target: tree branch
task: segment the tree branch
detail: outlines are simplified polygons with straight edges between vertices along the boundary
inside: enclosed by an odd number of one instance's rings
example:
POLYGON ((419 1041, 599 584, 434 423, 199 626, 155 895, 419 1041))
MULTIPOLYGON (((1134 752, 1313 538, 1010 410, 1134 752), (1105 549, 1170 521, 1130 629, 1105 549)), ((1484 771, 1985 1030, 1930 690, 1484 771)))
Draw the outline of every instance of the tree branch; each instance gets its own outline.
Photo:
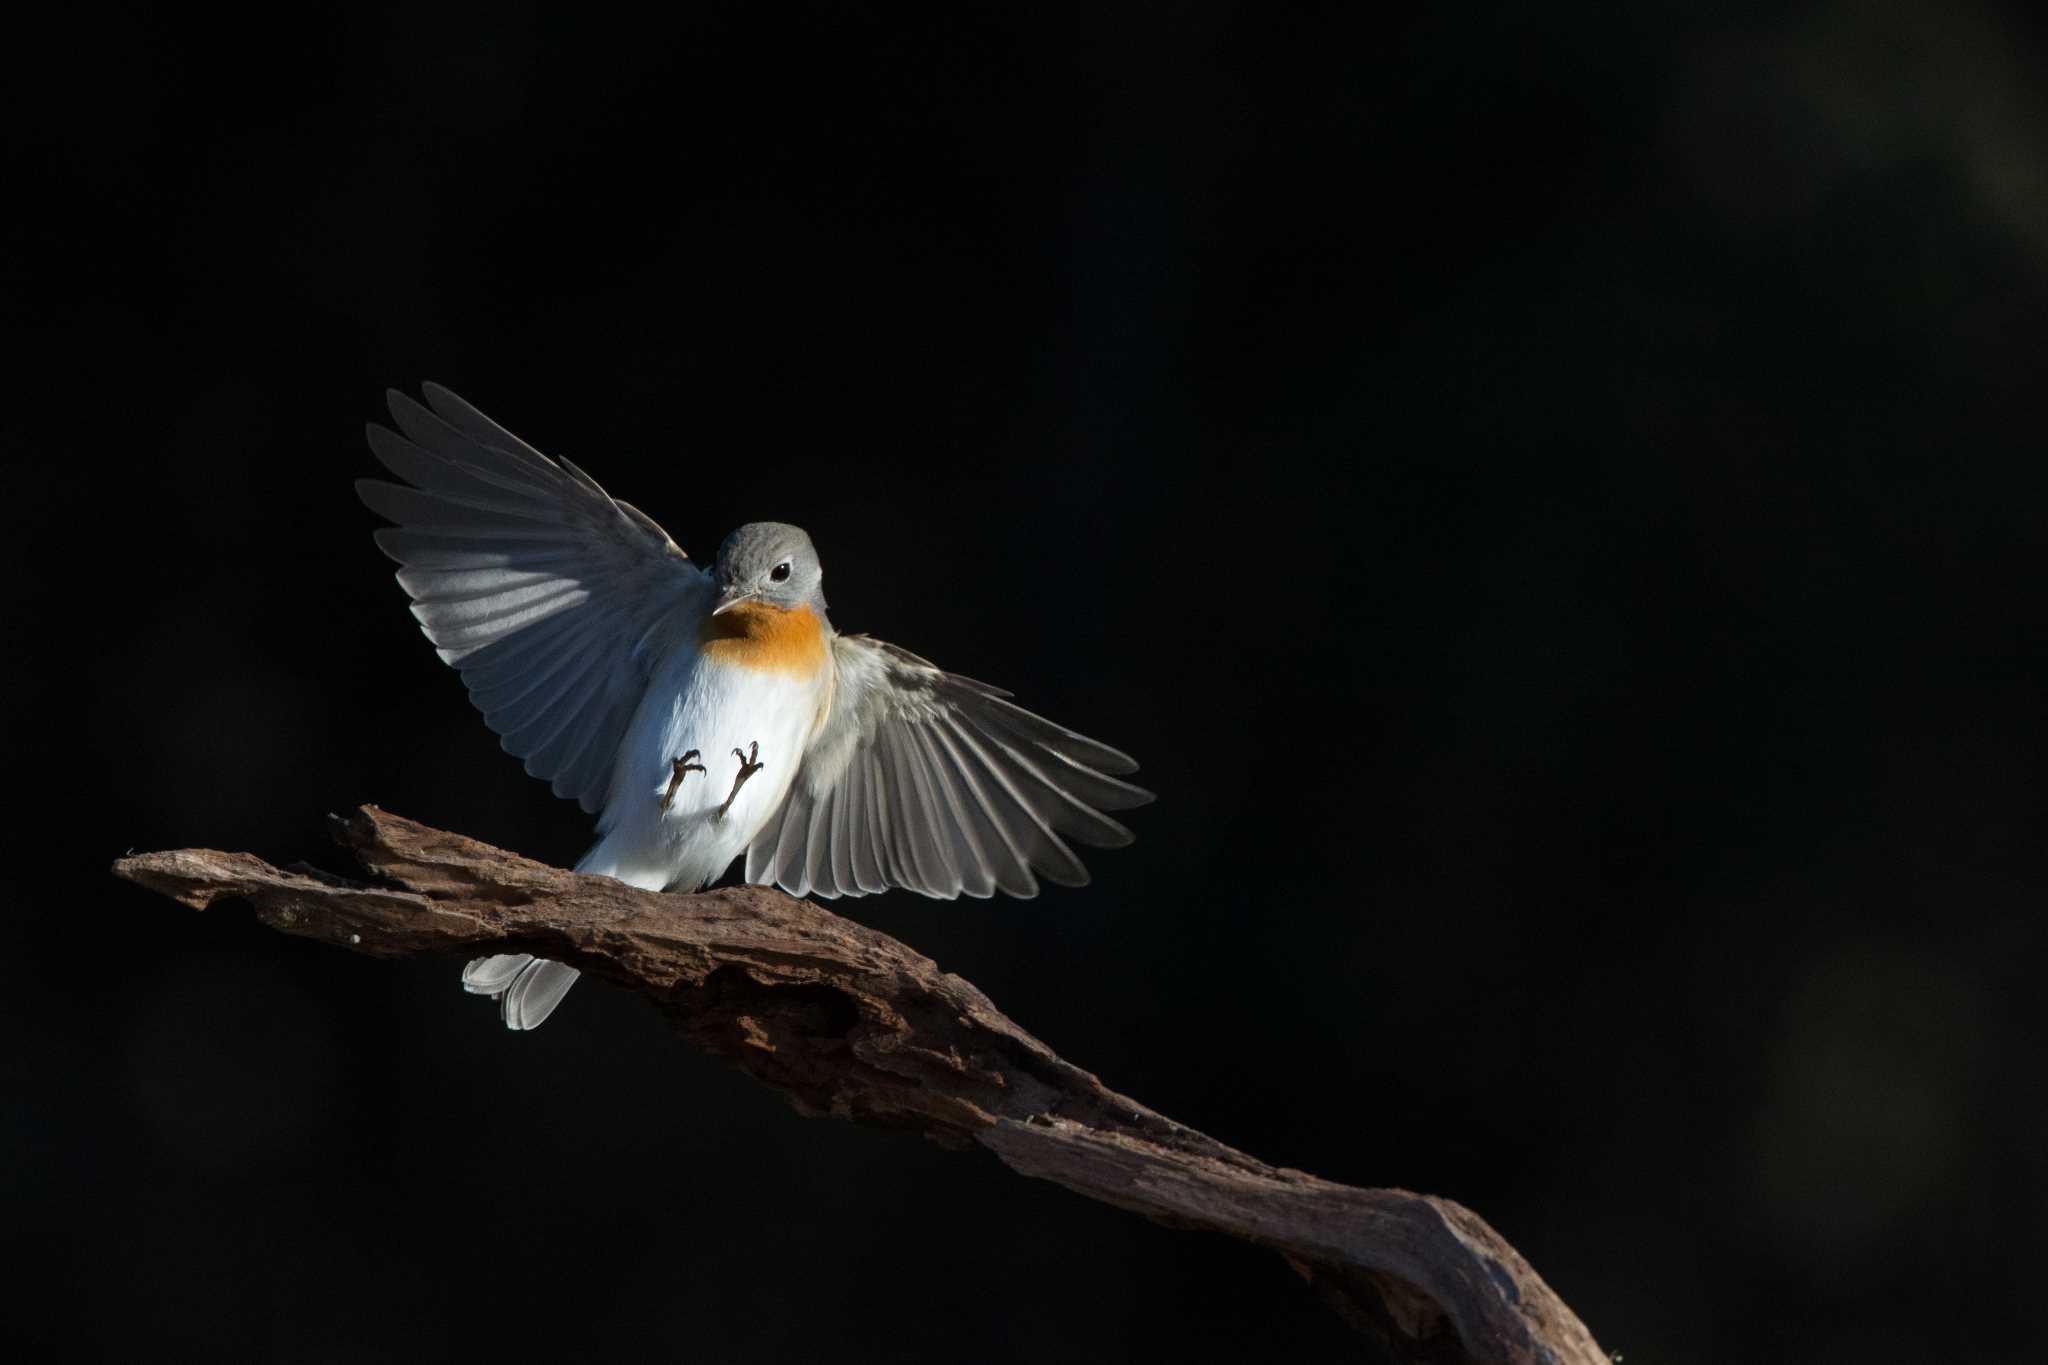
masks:
POLYGON ((1547 1362, 1556 1365, 1607 1365, 1594 1339, 1516 1251, 1475 1214, 1451 1201, 1396 1190, 1351 1188, 1264 1164, 1115 1093, 1023 1031, 973 986, 886 935, 766 887, 742 886, 694 895, 660 894, 553 868, 365 806, 333 830, 377 881, 358 882, 303 867, 280 870, 251 855, 189 849, 125 857, 115 874, 200 909, 222 898, 251 903, 263 924, 377 957, 524 951, 556 958, 651 999, 693 1044, 780 1090, 799 1113, 918 1133, 947 1147, 985 1146, 1013 1169, 1178 1228, 1216 1231, 1278 1251, 1336 1311, 1402 1362, 1547 1362))

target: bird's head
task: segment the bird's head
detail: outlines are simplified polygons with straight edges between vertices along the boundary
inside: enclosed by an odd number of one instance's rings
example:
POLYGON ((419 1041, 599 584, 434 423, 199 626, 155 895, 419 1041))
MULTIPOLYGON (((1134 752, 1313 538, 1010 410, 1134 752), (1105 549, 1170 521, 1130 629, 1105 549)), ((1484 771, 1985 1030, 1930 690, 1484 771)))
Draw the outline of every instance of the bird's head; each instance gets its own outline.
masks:
POLYGON ((722 543, 712 572, 718 595, 714 616, 748 601, 788 610, 808 606, 823 616, 826 605, 822 590, 822 568, 809 536, 800 528, 785 523, 755 522, 739 526, 722 543))

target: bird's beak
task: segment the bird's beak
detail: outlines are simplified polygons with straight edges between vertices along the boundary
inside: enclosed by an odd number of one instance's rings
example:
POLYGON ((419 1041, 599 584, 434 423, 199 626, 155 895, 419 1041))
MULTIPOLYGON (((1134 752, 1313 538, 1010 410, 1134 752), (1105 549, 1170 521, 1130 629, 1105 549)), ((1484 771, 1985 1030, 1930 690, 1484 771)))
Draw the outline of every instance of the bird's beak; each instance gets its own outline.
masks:
POLYGON ((744 602, 755 599, 758 594, 750 590, 746 590, 731 584, 722 590, 711 614, 715 617, 744 602))

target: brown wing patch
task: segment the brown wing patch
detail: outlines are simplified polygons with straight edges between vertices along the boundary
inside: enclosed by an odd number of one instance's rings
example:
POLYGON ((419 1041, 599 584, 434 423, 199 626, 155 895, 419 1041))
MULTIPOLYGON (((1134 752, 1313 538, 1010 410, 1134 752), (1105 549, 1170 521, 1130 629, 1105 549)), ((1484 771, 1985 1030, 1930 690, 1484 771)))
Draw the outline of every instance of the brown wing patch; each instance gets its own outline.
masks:
POLYGON ((759 670, 809 675, 827 666, 827 644, 820 618, 810 607, 784 608, 758 602, 745 602, 718 615, 707 618, 699 641, 706 656, 719 661, 759 670))

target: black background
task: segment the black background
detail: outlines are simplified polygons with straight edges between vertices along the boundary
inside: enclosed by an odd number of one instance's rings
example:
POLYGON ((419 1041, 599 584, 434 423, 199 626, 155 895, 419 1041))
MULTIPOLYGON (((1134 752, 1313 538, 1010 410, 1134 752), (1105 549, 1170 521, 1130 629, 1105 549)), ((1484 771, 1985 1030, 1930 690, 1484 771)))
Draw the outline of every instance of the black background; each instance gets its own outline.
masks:
POLYGON ((199 1352, 298 1361, 473 1358, 1008 1360, 1335 1356, 1355 1346, 1275 1257, 1144 1223, 968 1156, 816 1120, 682 1048, 641 1002, 588 985, 538 1034, 508 1036, 445 962, 375 963, 262 931, 238 908, 195 916, 105 875, 123 850, 201 844, 341 865, 322 820, 363 800, 567 864, 590 824, 504 756, 417 632, 350 490, 384 386, 444 381, 543 449, 569 455, 703 556, 739 521, 785 518, 815 533, 838 626, 889 638, 1138 755, 1159 798, 1087 888, 1016 903, 869 899, 849 909, 963 974, 1064 1055, 1170 1115, 1279 1164, 1459 1198, 1493 1222, 1629 1362, 2032 1359, 2048 1219, 2041 1048, 2043 380, 2048 324, 2048 53, 2017 10, 1898 1, 1870 6, 1238 8, 683 6, 662 14, 311 11, 207 20, 72 10, 10 58, 5 270, 13 786, 0 1140, 16 1265, 3 1332, 30 1355, 199 1352))

